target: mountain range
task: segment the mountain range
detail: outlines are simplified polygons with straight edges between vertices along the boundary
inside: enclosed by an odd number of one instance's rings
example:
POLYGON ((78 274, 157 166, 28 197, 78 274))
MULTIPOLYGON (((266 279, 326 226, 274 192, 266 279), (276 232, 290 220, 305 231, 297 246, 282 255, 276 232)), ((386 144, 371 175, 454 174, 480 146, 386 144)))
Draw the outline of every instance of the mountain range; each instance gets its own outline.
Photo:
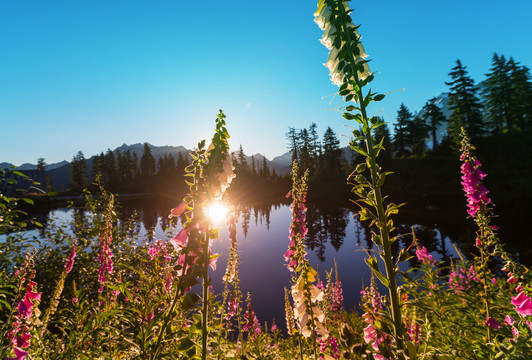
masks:
MULTIPOLYGON (((69 168, 70 162, 65 160, 60 162, 46 165, 45 169, 48 175, 52 176, 56 189, 60 190, 65 189, 70 185, 70 173, 69 168)), ((291 167, 292 157, 290 152, 287 152, 270 160, 266 158, 266 162, 271 171, 274 168, 277 174, 282 175, 289 173, 291 167)), ((191 151, 182 146, 156 146, 148 144, 155 160, 162 156, 172 154, 176 160, 180 152, 185 157, 191 151)), ((130 145, 123 144, 112 151, 116 153, 117 151, 123 154, 128 150, 132 153, 137 154, 138 158, 142 156, 144 146, 143 142, 130 145)), ((448 93, 443 93, 435 98, 435 103, 442 111, 448 119, 451 113, 448 107, 448 93)), ((17 166, 8 162, 0 162, 0 169, 33 170, 38 168, 36 164, 27 163, 17 166)), ((265 156, 259 153, 246 157, 249 165, 251 165, 252 156, 260 168, 262 166, 265 156)), ((345 158, 348 163, 352 163, 355 153, 348 147, 344 147, 342 150, 345 158)), ((446 133, 446 124, 441 124, 436 136, 439 142, 446 133)), ((88 170, 90 175, 95 155, 87 159, 88 170)), ((419 117, 423 116, 423 109, 413 115, 419 117)), ((432 144, 427 140, 427 144, 431 147, 432 144)), ((482 82, 479 87, 483 86, 482 82)))

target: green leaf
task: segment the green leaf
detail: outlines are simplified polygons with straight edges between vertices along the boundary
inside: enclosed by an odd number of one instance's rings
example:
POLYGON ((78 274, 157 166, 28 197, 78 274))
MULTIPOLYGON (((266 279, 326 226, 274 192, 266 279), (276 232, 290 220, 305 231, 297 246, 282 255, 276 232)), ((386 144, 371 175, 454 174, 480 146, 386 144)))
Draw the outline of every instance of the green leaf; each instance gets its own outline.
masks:
POLYGON ((378 270, 372 268, 373 273, 374 273, 384 286, 389 287, 389 281, 384 274, 383 274, 378 270))
POLYGON ((34 201, 32 199, 26 198, 21 198, 21 200, 31 205, 34 205, 34 201))
POLYGON ((189 349, 195 345, 194 342, 187 337, 185 338, 180 340, 178 344, 177 349, 180 351, 185 351, 189 349))
POLYGON ((376 95, 373 99, 374 102, 378 102, 384 99, 385 95, 383 94, 380 94, 376 95))
POLYGON ((15 170, 13 170, 12 173, 21 177, 27 178, 28 177, 27 175, 15 170))
POLYGON ((200 297, 197 293, 190 291, 184 298, 181 307, 182 311, 186 311, 192 308, 199 301, 200 297))

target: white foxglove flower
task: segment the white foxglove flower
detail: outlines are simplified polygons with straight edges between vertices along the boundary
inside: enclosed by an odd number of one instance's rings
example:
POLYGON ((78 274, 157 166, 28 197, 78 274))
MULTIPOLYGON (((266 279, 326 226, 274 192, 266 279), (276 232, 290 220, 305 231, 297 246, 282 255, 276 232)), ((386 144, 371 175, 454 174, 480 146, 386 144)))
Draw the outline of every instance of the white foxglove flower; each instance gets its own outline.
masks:
POLYGON ((234 167, 232 163, 232 159, 229 153, 227 153, 226 157, 223 164, 223 171, 216 175, 218 182, 218 184, 215 182, 211 184, 210 189, 213 195, 215 200, 221 200, 222 197, 226 190, 230 186, 232 179, 236 176, 234 173, 234 167))
POLYGON ((317 305, 317 303, 323 299, 324 295, 323 291, 319 289, 313 284, 308 285, 310 291, 311 305, 310 303, 311 309, 307 309, 305 302, 303 275, 298 280, 292 287, 292 296, 294 300, 294 315, 298 323, 300 329, 303 336, 308 337, 312 334, 309 324, 309 310, 312 310, 313 316, 315 320, 314 326, 322 337, 328 337, 328 333, 322 323, 325 319, 325 315, 317 305))
MULTIPOLYGON (((324 0, 320 0, 318 4, 318 9, 315 14, 315 21, 324 32, 323 36, 319 41, 331 51, 327 61, 324 65, 328 67, 330 71, 331 81, 338 86, 342 85, 345 75, 343 69, 338 69, 340 50, 346 46, 345 37, 338 48, 332 47, 337 37, 336 33, 337 29, 330 21, 333 14, 333 10, 324 0)), ((355 63, 359 63, 363 61, 368 57, 363 46, 360 41, 360 37, 355 25, 350 22, 346 22, 344 31, 349 30, 355 37, 350 39, 352 48, 355 49, 353 54, 355 63)), ((358 79, 363 81, 371 74, 368 65, 365 61, 362 66, 362 71, 357 71, 358 79)), ((349 11, 347 1, 343 1, 344 11, 349 11)))

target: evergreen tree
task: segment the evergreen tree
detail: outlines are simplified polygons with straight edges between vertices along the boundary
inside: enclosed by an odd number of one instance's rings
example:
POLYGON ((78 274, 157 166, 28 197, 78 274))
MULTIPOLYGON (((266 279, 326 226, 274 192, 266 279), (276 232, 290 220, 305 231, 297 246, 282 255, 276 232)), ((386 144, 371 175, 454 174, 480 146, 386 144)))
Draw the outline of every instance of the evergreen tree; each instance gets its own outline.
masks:
POLYGON ((144 143, 143 151, 140 162, 140 169, 141 175, 145 181, 147 180, 155 174, 155 166, 156 168, 155 160, 152 154, 151 149, 148 143, 144 143))
POLYGON ((511 128, 515 121, 511 109, 512 105, 511 94, 511 85, 510 70, 504 55, 499 56, 495 53, 492 58, 492 66, 489 73, 486 74, 485 87, 482 92, 486 124, 494 133, 501 133, 504 128, 511 128))
POLYGON ((243 150, 242 145, 240 145, 240 146, 237 157, 238 157, 238 167, 237 165, 236 170, 242 177, 246 177, 249 172, 249 167, 247 161, 246 156, 243 150))
POLYGON ((86 160, 82 151, 78 151, 78 152, 73 158, 70 164, 71 180, 71 189, 77 191, 82 190, 86 186, 87 180, 87 173, 88 169, 86 160))
POLYGON ((325 131, 323 138, 323 161, 325 173, 327 175, 336 175, 342 173, 343 161, 342 151, 340 148, 340 142, 336 135, 330 126, 325 131))
POLYGON ((45 170, 47 163, 46 165, 45 159, 41 157, 42 158, 38 158, 37 163, 37 169, 40 170, 45 170))
POLYGON ((529 67, 521 66, 512 59, 511 57, 507 64, 509 71, 511 91, 510 94, 510 110, 513 114, 512 119, 514 119, 517 127, 521 129, 532 126, 532 85, 529 67))
POLYGON ((300 148, 299 155, 299 163, 302 169, 309 169, 310 172, 313 173, 312 149, 312 142, 311 138, 307 129, 301 129, 298 134, 299 150, 300 148))
POLYGON ((449 74, 452 80, 445 83, 450 87, 449 100, 449 107, 452 112, 449 121, 447 129, 449 135, 453 142, 458 145, 460 142, 460 130, 463 126, 472 138, 477 137, 482 135, 484 131, 481 110, 481 104, 477 94, 477 89, 472 78, 468 76, 466 69, 458 59, 456 65, 449 74))
POLYGON ((407 135, 407 142, 410 148, 412 155, 419 156, 423 155, 427 151, 426 140, 428 136, 429 128, 424 119, 420 117, 416 116, 409 123, 408 121, 406 129, 407 135))
POLYGON ((134 151, 132 160, 133 166, 133 176, 135 179, 139 179, 141 175, 140 169, 138 155, 134 151))
POLYGON ((112 150, 108 149, 105 155, 104 160, 103 168, 104 176, 104 182, 110 189, 115 190, 115 187, 118 181, 117 176, 116 163, 114 153, 112 150))
POLYGON ((299 138, 295 128, 289 126, 289 130, 286 134, 286 135, 288 142, 288 150, 292 155, 292 162, 296 159, 299 163, 299 151, 300 153, 299 144, 299 138))
POLYGON ((396 122, 394 125, 394 152, 395 156, 400 157, 408 155, 407 143, 408 139, 408 134, 407 129, 408 125, 412 120, 413 115, 402 102, 398 111, 396 122))
POLYGON ((92 179, 96 179, 97 175, 103 176, 104 162, 104 156, 103 152, 98 155, 95 155, 93 159, 91 171, 92 179))
POLYGON ((255 161, 254 155, 252 155, 251 158, 251 175, 254 179, 256 177, 257 173, 255 161))
POLYGON ((437 131, 441 124, 447 121, 445 116, 440 109, 436 104, 437 98, 432 98, 424 105, 423 109, 424 113, 423 118, 428 127, 428 131, 430 132, 432 140, 432 149, 434 150, 438 147, 437 138, 437 131))
POLYGON ((266 159, 266 157, 263 157, 262 172, 262 178, 266 180, 268 180, 270 177, 270 172, 266 159))

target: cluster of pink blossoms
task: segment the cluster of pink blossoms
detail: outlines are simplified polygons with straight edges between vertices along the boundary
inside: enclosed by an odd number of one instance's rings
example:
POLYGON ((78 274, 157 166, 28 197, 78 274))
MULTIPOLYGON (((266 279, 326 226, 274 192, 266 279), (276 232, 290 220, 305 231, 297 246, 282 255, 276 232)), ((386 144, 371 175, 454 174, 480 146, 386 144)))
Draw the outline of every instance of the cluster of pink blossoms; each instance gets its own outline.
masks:
POLYGON ((64 265, 67 275, 72 269, 74 264, 74 260, 76 255, 77 247, 76 241, 74 241, 72 251, 69 257, 66 261, 64 265))
POLYGON ((424 246, 423 246, 416 248, 416 256, 419 261, 428 266, 434 266, 436 263, 436 261, 432 259, 434 258, 429 254, 427 250, 424 246))
POLYGON ((458 291, 466 290, 470 288, 470 281, 474 281, 476 282, 480 281, 475 270, 472 264, 469 269, 461 268, 455 269, 454 267, 451 271, 449 277, 449 288, 458 291))
POLYGON ((368 325, 363 331, 364 333, 364 339, 367 344, 371 345, 375 352, 372 356, 377 360, 389 360, 380 353, 379 347, 381 344, 386 345, 390 345, 390 340, 389 335, 381 332, 374 326, 374 322, 378 320, 379 314, 382 310, 382 304, 380 299, 380 295, 373 281, 368 292, 363 290, 361 293, 363 300, 363 304, 367 311, 361 316, 368 325))
POLYGON ((100 262, 99 274, 98 281, 100 283, 100 287, 98 290, 99 293, 103 292, 104 286, 108 279, 108 275, 112 274, 114 264, 112 259, 113 255, 110 250, 109 246, 112 240, 112 234, 109 229, 107 237, 103 233, 100 238, 100 249, 98 258, 100 262))
MULTIPOLYGON (((5 360, 24 360, 29 353, 24 349, 29 347, 30 343, 31 335, 29 332, 28 322, 36 307, 36 302, 39 302, 41 298, 41 294, 33 291, 37 283, 30 279, 34 278, 34 274, 30 274, 28 283, 26 287, 26 292, 24 297, 17 305, 18 314, 15 316, 15 320, 13 324, 13 330, 8 332, 7 336, 11 341, 10 346, 12 347, 15 357, 9 357, 5 360)), ((25 281, 24 277, 21 281, 25 281)))
POLYGON ((461 183, 467 199, 468 214, 473 217, 480 211, 482 205, 487 206, 491 201, 487 195, 489 191, 481 182, 487 174, 480 170, 481 163, 476 158, 472 157, 468 151, 464 150, 464 151, 460 158, 463 163, 461 166, 462 179, 461 183))
POLYGON ((260 333, 261 333, 261 329, 260 324, 257 317, 254 312, 251 305, 251 297, 249 293, 248 294, 247 300, 248 306, 248 308, 245 317, 246 322, 244 326, 243 327, 243 331, 248 332, 252 340, 255 340, 260 333))
MULTIPOLYGON (((336 338, 332 336, 327 337, 329 338, 324 339, 320 337, 319 336, 318 340, 320 344, 320 352, 325 352, 328 348, 332 349, 330 351, 331 355, 330 356, 335 359, 340 359, 340 355, 338 347, 338 343, 336 338)), ((322 357, 320 357, 320 359, 325 359, 322 357)))
POLYGON ((285 261, 289 261, 288 268, 290 271, 295 272, 298 265, 298 260, 296 256, 297 247, 298 241, 303 241, 308 231, 306 223, 306 214, 307 208, 305 205, 305 195, 303 194, 298 196, 291 191, 286 196, 288 199, 291 195, 294 199, 290 208, 292 213, 292 219, 289 236, 290 240, 288 251, 284 255, 285 261))

